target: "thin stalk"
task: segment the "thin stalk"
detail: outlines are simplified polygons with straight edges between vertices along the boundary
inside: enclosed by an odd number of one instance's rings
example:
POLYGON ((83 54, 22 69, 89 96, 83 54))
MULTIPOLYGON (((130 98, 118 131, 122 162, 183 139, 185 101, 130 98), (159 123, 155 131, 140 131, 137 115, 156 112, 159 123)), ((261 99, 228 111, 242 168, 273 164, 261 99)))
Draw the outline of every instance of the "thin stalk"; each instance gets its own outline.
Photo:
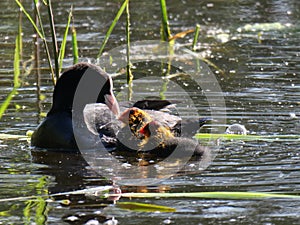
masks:
POLYGON ((19 78, 20 76, 20 55, 21 57, 20 51, 21 53, 20 44, 20 38, 21 34, 19 33, 16 39, 16 44, 14 58, 14 88, 19 88, 21 85, 19 78))
POLYGON ((126 40, 127 44, 126 47, 127 65, 127 82, 128 84, 132 82, 133 78, 133 75, 131 69, 132 65, 130 59, 130 24, 130 17, 129 2, 126 6, 127 23, 126 24, 126 40))
POLYGON ((54 71, 52 64, 50 53, 48 46, 48 44, 45 37, 45 33, 43 28, 43 24, 42 22, 40 13, 39 8, 39 4, 38 0, 35 0, 35 7, 36 13, 39 23, 39 24, 41 28, 41 32, 38 30, 36 30, 37 32, 43 41, 46 53, 49 66, 51 73, 53 83, 55 86, 56 80, 56 79, 54 71), (42 35, 39 34, 40 32, 42 35))
POLYGON ((52 38, 53 50, 55 66, 55 74, 57 80, 59 77, 59 61, 58 57, 59 57, 57 41, 55 27, 54 18, 52 10, 51 0, 47 0, 48 7, 48 14, 50 23, 51 33, 52 38))
POLYGON ((117 13, 117 14, 108 30, 106 34, 102 44, 99 51, 97 58, 98 59, 100 58, 106 45, 109 38, 115 26, 125 9, 129 1, 130 0, 125 0, 117 13))
MULTIPOLYGON (((38 115, 41 115, 42 110, 41 97, 41 88, 40 90, 41 85, 41 81, 40 64, 40 38, 38 34, 37 34, 33 36, 34 48, 34 66, 36 73, 36 94, 37 100, 36 104, 38 111, 38 115)), ((39 21, 38 19, 36 10, 34 10, 35 25, 39 26, 39 21)), ((40 122, 41 116, 37 117, 37 123, 40 123, 41 121, 40 122)))
POLYGON ((127 44, 126 47, 127 65, 126 69, 127 75, 128 93, 128 100, 131 100, 132 98, 133 90, 132 92, 132 87, 133 75, 131 69, 132 65, 130 59, 130 18, 129 1, 128 4, 126 6, 126 13, 127 17, 126 22, 126 40, 127 44))
MULTIPOLYGON (((167 9, 166 2, 165 0, 160 0, 161 10, 162 16, 161 35, 161 40, 165 41, 169 41, 170 44, 168 50, 167 50, 169 54, 172 54, 174 40, 171 40, 172 37, 169 25, 167 9)), ((167 90, 167 86, 169 82, 166 78, 163 84, 160 93, 160 97, 161 99, 165 99, 165 93, 167 90)), ((166 77, 169 73, 171 69, 171 59, 169 59, 169 61, 167 64, 168 67, 166 72, 163 72, 163 73, 166 77)))
POLYGON ((200 25, 198 23, 196 26, 195 33, 192 46, 192 50, 195 51, 196 49, 196 45, 198 41, 199 33, 200 29, 200 25))
POLYGON ((37 25, 26 10, 22 4, 19 0, 15 0, 15 1, 26 16, 34 28, 38 35, 43 41, 47 58, 51 73, 52 77, 53 84, 55 84, 55 76, 54 71, 52 65, 51 58, 47 42, 45 37, 45 33, 43 27, 41 17, 39 10, 39 0, 34 0, 34 4, 36 13, 39 23, 41 29, 40 31, 37 25))
POLYGON ((161 39, 164 41, 168 41, 171 37, 172 36, 171 33, 168 20, 168 15, 167 11, 166 2, 165 0, 160 0, 161 9, 162 17, 162 22, 161 39))
POLYGON ((169 81, 168 79, 163 79, 164 82, 163 83, 160 91, 159 94, 161 100, 165 100, 166 98, 165 94, 167 90, 167 88, 169 81))
MULTIPOLYGON (((15 1, 18 5, 22 11, 26 16, 31 23, 38 34, 43 40, 44 36, 40 31, 36 25, 34 21, 28 13, 20 1, 16 0, 15 1)), ((36 5, 39 3, 35 2, 35 6, 36 5)))
POLYGON ((19 16, 18 31, 19 36, 18 34, 19 48, 20 60, 22 60, 23 52, 23 47, 22 32, 22 13, 20 9, 19 16))

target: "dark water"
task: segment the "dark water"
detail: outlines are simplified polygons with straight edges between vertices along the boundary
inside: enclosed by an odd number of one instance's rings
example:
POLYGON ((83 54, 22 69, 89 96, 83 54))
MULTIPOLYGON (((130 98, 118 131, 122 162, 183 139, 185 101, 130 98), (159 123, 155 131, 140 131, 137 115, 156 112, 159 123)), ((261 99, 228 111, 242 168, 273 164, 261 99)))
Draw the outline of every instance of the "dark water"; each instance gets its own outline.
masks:
MULTIPOLYGON (((251 134, 266 135, 298 135, 300 130, 299 111, 300 84, 299 71, 300 66, 299 57, 299 20, 300 2, 295 0, 243 1, 224 1, 220 0, 208 1, 176 1, 168 2, 171 29, 173 33, 193 28, 198 22, 201 26, 201 33, 198 48, 206 54, 209 59, 226 73, 221 75, 212 68, 222 90, 226 105, 226 122, 220 126, 237 123, 244 124, 251 134), (242 29, 246 24, 269 23, 274 25, 269 30, 246 31, 242 29), (274 26, 275 22, 280 23, 282 27, 274 26)), ((176 213, 147 213, 120 210, 109 202, 92 196, 72 195, 56 197, 54 201, 9 200, 0 202, 0 224, 101 224, 112 218, 123 224, 299 224, 300 206, 299 200, 271 199, 247 200, 198 199, 175 198, 171 199, 138 199, 134 201, 168 206, 176 208, 176 213), (60 203, 59 199, 70 199, 71 205, 65 206, 60 203)), ((164 189, 170 192, 241 191, 278 192, 282 193, 299 194, 300 184, 300 170, 299 139, 269 142, 263 141, 237 141, 221 143, 219 152, 213 162, 204 172, 178 176, 165 180, 161 185, 148 187, 149 191, 158 191, 164 189)), ((0 144, 0 199, 62 192, 112 184, 89 168, 80 156, 70 154, 44 153, 32 152, 27 141, 3 140, 0 144)), ((67 20, 67 12, 72 2, 74 6, 75 23, 78 35, 81 61, 93 61, 98 52, 100 44, 120 4, 118 1, 65 1, 53 3, 59 38, 61 37, 67 20)), ((23 84, 0 122, 1 133, 24 135, 29 130, 33 130, 42 119, 41 113, 46 113, 50 107, 53 89, 43 52, 41 53, 42 85, 40 93, 47 98, 39 101, 36 85, 35 70, 28 75, 22 77, 23 84)), ((14 46, 18 23, 18 10, 14 1, 2 2, 0 33, 0 98, 2 103, 12 88, 14 46)), ((131 1, 132 41, 159 39, 160 17, 159 1, 131 1)), ((162 87, 161 81, 153 78, 149 80, 137 80, 134 86, 134 99, 142 98, 150 95, 159 97, 162 87)), ((187 83, 187 90, 201 115, 209 115, 210 111, 204 94, 183 78, 176 78, 183 83, 187 83)), ((32 28, 23 15, 24 46, 23 61, 27 61, 26 68, 34 63, 31 59, 34 52, 32 41, 32 28)), ((122 17, 108 43, 107 51, 125 43, 125 17, 122 17)), ((159 68, 145 64, 139 64, 134 72, 140 77, 159 72, 159 68)), ((125 76, 121 76, 115 79, 116 92, 124 93, 125 76)), ((176 99, 181 98, 181 93, 172 92, 172 85, 168 84, 169 90, 163 93, 167 98, 176 99)), ((72 65, 71 49, 68 49, 65 67, 72 65)), ((177 42, 182 44, 191 43, 193 36, 189 35, 177 42)), ((140 187, 122 187, 122 191, 142 191, 140 187)), ((187 117, 194 115, 189 109, 182 109, 183 115, 187 117)), ((31 1, 26 1, 26 8, 31 9, 31 1)), ((125 98, 120 94, 119 99, 125 98)))

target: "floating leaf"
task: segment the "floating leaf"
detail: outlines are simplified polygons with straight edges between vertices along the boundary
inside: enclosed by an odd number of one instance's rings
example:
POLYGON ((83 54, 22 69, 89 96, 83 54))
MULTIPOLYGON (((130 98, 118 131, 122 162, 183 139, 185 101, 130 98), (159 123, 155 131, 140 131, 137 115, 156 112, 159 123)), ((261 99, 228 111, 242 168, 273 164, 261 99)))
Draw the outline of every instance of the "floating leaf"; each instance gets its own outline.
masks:
POLYGON ((186 31, 183 31, 174 35, 169 38, 169 41, 174 40, 176 39, 185 37, 187 34, 195 32, 194 31, 194 29, 190 29, 186 31))

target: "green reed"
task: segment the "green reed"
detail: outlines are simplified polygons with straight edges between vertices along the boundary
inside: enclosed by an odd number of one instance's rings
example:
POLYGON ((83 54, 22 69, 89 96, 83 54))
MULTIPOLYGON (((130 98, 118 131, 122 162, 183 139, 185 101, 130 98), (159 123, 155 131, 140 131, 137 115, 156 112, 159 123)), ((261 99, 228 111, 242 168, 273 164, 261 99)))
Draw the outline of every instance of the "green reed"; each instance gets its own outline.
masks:
POLYGON ((98 54, 97 57, 97 59, 100 58, 108 41, 111 34, 113 30, 120 18, 126 8, 128 3, 129 3, 129 0, 125 0, 117 13, 108 30, 103 41, 98 54))
POLYGON ((72 28, 72 42, 73 58, 73 64, 74 64, 78 63, 79 55, 78 50, 77 35, 76 29, 73 23, 72 28))
MULTIPOLYGON (((72 6, 68 16, 68 19, 64 34, 60 49, 59 54, 57 58, 59 63, 58 66, 57 70, 59 75, 61 71, 63 66, 63 58, 64 60, 66 46, 68 33, 69 31, 70 23, 71 23, 73 7, 72 6)), ((77 40, 76 42, 76 47, 77 45, 77 40)), ((74 47, 73 48, 74 50, 74 47)))
POLYGON ((161 39, 164 41, 170 41, 168 40, 172 37, 169 25, 167 9, 166 2, 165 0, 160 0, 161 12, 162 17, 161 34, 161 39))
MULTIPOLYGON (((126 6, 126 16, 127 14, 126 21, 126 48, 127 66, 127 70, 126 68, 127 74, 127 82, 129 85, 129 87, 132 87, 133 74, 132 73, 131 68, 132 66, 130 58, 130 18, 129 1, 126 6)), ((132 94, 132 90, 128 95, 130 101, 132 94)), ((128 89, 131 90, 130 88, 128 89)))
POLYGON ((200 25, 198 23, 196 26, 194 38, 193 37, 192 50, 195 51, 196 51, 196 45, 198 41, 200 29, 200 25))
POLYGON ((22 47, 21 40, 22 36, 21 31, 21 29, 19 29, 19 32, 16 38, 15 44, 14 59, 14 69, 13 88, 12 90, 1 105, 0 108, 0 120, 8 107, 12 99, 17 93, 17 89, 21 86, 20 77, 20 59, 22 50, 21 47, 22 47))
POLYGON ((45 53, 46 53, 48 63, 51 73, 53 84, 55 84, 59 76, 61 70, 63 66, 63 62, 66 46, 66 42, 69 29, 71 20, 72 12, 72 6, 69 14, 67 23, 66 28, 60 49, 58 48, 57 35, 55 29, 54 15, 52 8, 51 0, 43 0, 41 5, 40 0, 33 0, 34 5, 37 19, 36 23, 19 0, 15 0, 15 1, 25 15, 32 25, 38 37, 43 41, 45 53), (49 44, 47 40, 41 14, 41 6, 45 6, 47 9, 51 34, 53 52, 53 56, 51 56, 49 48, 49 44), (54 61, 55 68, 53 68, 52 61, 54 61))
MULTIPOLYGON (((48 62, 52 77, 53 84, 55 84, 56 83, 55 72, 52 65, 52 61, 49 49, 44 30, 43 24, 40 13, 40 5, 38 0, 34 0, 34 2, 35 10, 38 21, 38 25, 40 26, 40 31, 38 27, 31 18, 32 17, 28 14, 23 6, 21 7, 24 13, 27 17, 35 29, 38 35, 42 40, 43 41, 45 50, 47 57, 48 62)), ((15 1, 18 2, 17 0, 15 1)))
POLYGON ((59 77, 59 61, 57 37, 55 29, 54 17, 53 14, 51 0, 45 0, 45 4, 46 4, 48 10, 48 14, 50 26, 52 41, 53 50, 55 67, 55 74, 57 80, 59 77))

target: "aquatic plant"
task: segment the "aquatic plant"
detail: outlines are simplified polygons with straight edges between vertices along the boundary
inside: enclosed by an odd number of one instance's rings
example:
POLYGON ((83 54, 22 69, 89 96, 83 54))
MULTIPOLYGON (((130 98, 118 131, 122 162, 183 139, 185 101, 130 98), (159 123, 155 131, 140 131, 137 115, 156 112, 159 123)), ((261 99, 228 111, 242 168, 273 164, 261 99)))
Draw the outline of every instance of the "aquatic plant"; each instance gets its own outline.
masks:
POLYGON ((14 67, 13 88, 12 90, 1 105, 0 108, 0 120, 8 107, 13 97, 17 94, 17 90, 21 85, 21 83, 19 79, 20 75, 20 62, 22 50, 22 29, 20 28, 17 30, 19 31, 15 41, 14 61, 14 67))
POLYGON ((99 51, 98 56, 97 54, 97 59, 100 58, 103 52, 105 47, 112 32, 118 21, 126 8, 129 1, 130 0, 125 0, 117 13, 108 30, 105 36, 99 51))
MULTIPOLYGON (((63 66, 62 64, 64 56, 66 46, 66 42, 69 29, 72 15, 72 6, 69 13, 69 14, 67 23, 63 38, 62 43, 59 51, 57 40, 57 34, 56 36, 54 17, 52 7, 51 0, 46 0, 42 1, 43 5, 47 7, 48 14, 49 18, 49 23, 51 30, 51 34, 53 50, 53 57, 55 68, 53 68, 52 59, 49 48, 49 44, 47 40, 43 23, 41 15, 41 11, 40 7, 41 5, 39 0, 33 0, 34 5, 37 19, 37 22, 32 18, 23 5, 19 0, 15 0, 15 1, 26 16, 32 25, 38 37, 43 41, 44 47, 47 57, 49 67, 51 72, 53 84, 55 84, 59 76, 61 70, 63 66)), ((77 41, 73 41, 72 43, 77 43, 77 41)))
POLYGON ((161 31, 161 40, 166 41, 170 41, 168 40, 172 37, 169 25, 167 9, 166 2, 165 0, 160 0, 161 12, 162 16, 161 31))

